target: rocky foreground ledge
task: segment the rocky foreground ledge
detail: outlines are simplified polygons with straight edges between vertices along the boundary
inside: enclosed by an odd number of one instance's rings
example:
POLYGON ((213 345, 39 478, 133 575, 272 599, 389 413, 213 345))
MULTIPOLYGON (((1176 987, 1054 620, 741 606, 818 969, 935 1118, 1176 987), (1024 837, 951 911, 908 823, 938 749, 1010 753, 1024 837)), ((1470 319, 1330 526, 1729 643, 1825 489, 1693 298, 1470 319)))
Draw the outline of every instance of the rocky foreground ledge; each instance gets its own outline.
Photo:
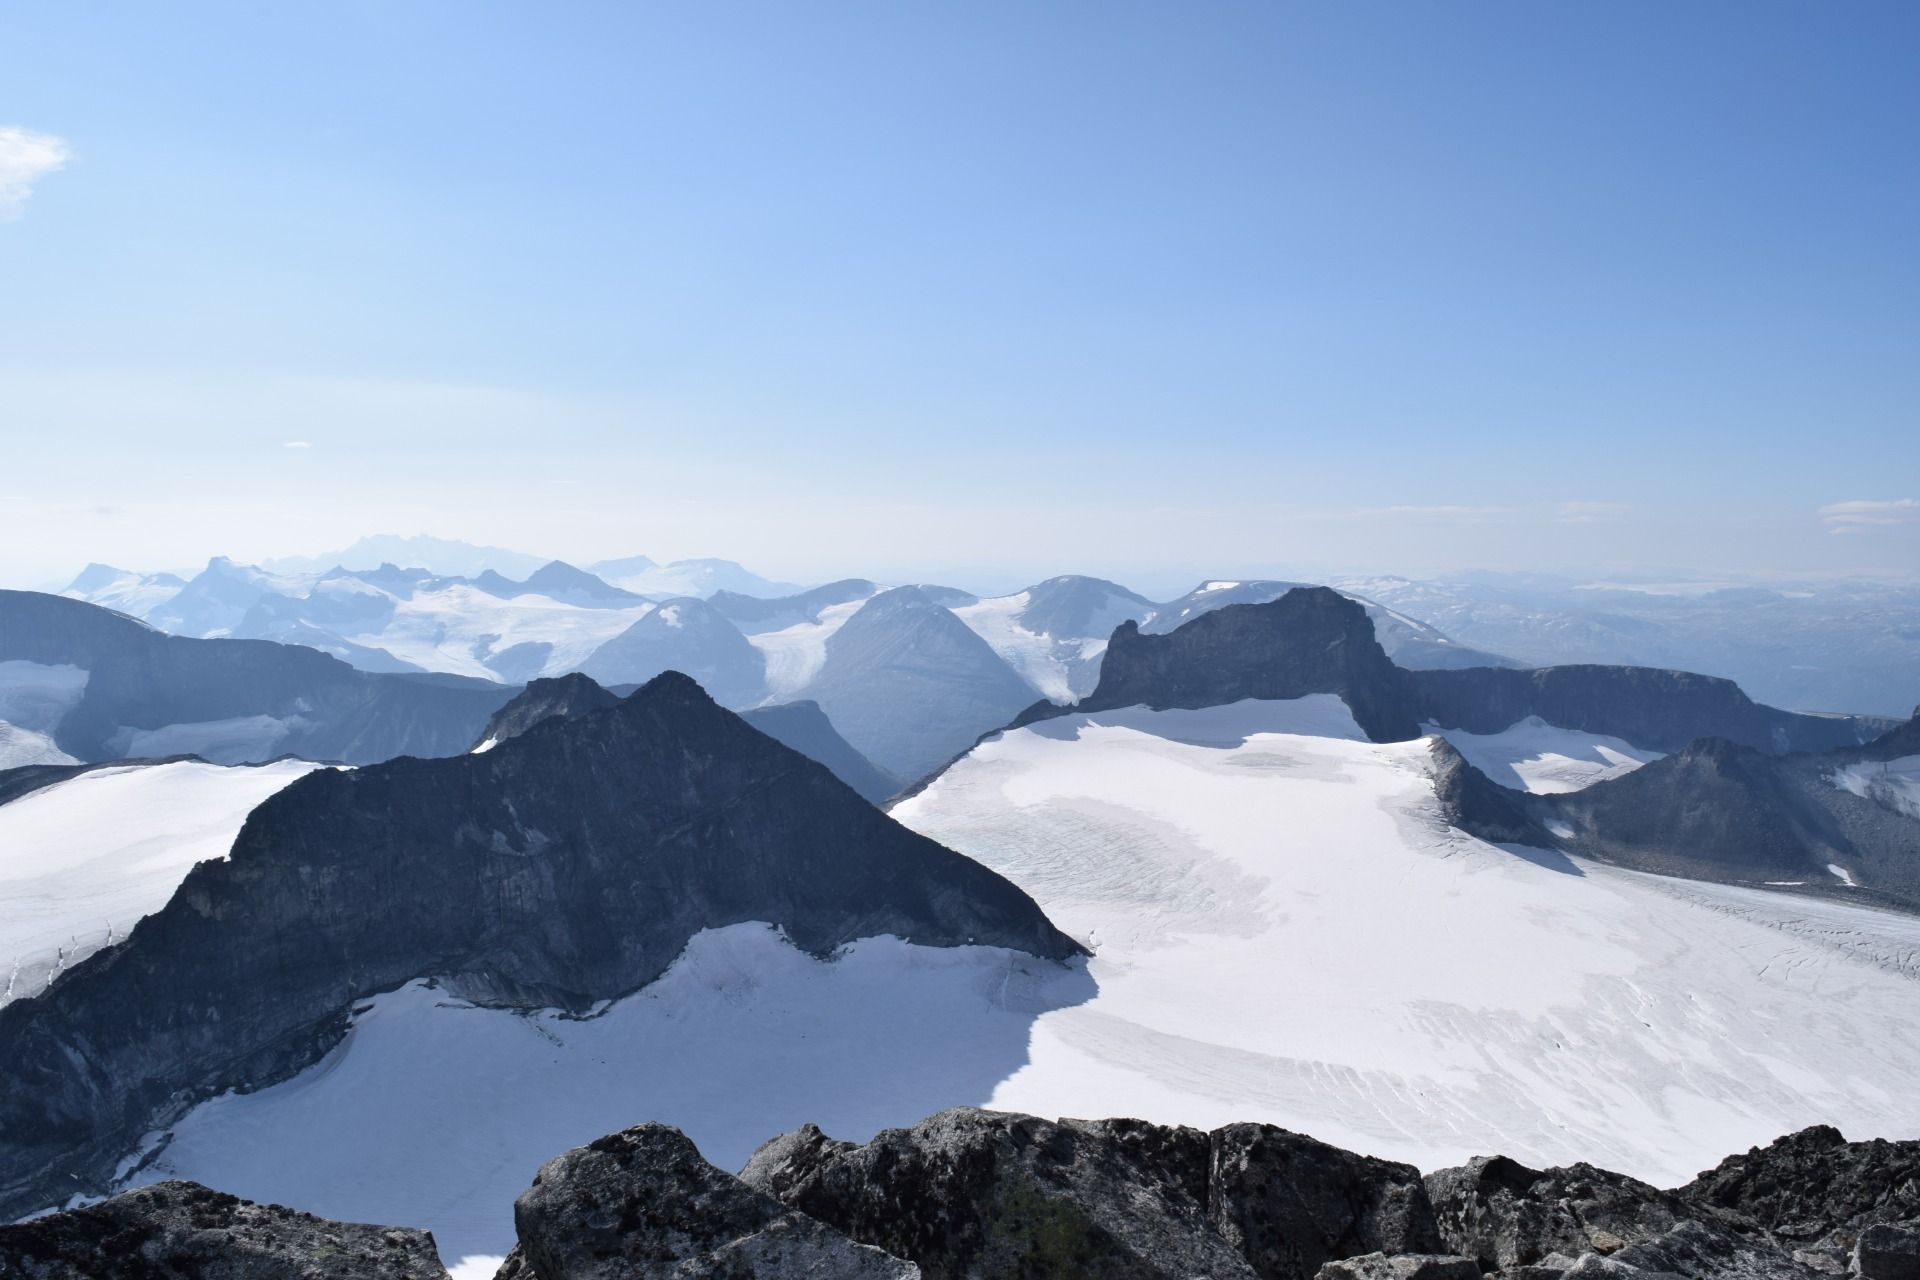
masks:
MULTIPOLYGON (((1797 1280, 1852 1274, 1866 1280, 1920 1280, 1920 1141, 1847 1143, 1835 1129, 1816 1126, 1728 1160, 1684 1187, 1668 1191, 1585 1164, 1537 1171, 1497 1156, 1423 1176, 1412 1166, 1360 1156, 1272 1126, 1236 1123, 1210 1132, 1131 1120, 1061 1121, 958 1108, 859 1145, 832 1140, 811 1125, 766 1143, 737 1177, 709 1165, 678 1130, 652 1123, 614 1134, 550 1160, 514 1207, 518 1242, 498 1280, 786 1280, 803 1277, 861 1280, 1049 1280, 1059 1278, 1266 1280, 1797 1280)), ((0 1278, 104 1280, 440 1280, 430 1237, 414 1230, 332 1223, 276 1206, 259 1206, 186 1183, 167 1183, 0 1230, 0 1278)))

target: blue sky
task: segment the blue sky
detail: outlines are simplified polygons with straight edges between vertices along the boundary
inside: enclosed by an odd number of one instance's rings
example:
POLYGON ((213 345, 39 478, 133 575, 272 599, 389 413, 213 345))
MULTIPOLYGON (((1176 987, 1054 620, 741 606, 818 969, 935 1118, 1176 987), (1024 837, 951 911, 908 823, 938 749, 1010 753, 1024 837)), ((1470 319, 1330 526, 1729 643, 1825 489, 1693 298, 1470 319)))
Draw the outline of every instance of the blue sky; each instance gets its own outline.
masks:
POLYGON ((848 573, 1000 583, 1072 570, 1152 582, 1215 574, 1476 567, 1707 573, 1911 572, 1920 567, 1920 13, 1913 4, 847 4, 10 6, 0 63, 0 579, 39 581, 92 558, 147 567, 322 550, 371 531, 438 533, 569 557, 727 555, 792 580, 848 573))

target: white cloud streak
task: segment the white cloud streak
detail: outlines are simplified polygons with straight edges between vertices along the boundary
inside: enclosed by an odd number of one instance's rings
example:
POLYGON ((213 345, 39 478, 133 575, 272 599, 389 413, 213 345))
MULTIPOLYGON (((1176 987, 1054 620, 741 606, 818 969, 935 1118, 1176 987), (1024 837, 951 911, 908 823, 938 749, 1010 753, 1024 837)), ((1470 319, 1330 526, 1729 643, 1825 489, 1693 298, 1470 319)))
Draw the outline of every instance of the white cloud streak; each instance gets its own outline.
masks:
POLYGON ((1819 515, 1832 534, 1857 534, 1874 527, 1901 525, 1920 522, 1920 500, 1903 498, 1887 500, 1851 500, 1829 504, 1820 508, 1819 515))
POLYGON ((64 167, 71 155, 68 143, 63 138, 15 126, 0 126, 0 220, 11 221, 20 217, 36 183, 43 177, 64 167))

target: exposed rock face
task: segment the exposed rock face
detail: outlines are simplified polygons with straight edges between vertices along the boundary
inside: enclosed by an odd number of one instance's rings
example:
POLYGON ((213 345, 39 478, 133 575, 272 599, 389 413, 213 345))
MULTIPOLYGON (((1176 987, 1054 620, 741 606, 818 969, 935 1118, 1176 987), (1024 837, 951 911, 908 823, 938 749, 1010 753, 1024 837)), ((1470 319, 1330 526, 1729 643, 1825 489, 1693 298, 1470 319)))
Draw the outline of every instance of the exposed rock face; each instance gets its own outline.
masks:
POLYGON ((1796 882, 1837 889, 1843 884, 1829 867, 1840 866, 1863 895, 1872 894, 1882 905, 1920 907, 1920 819, 1837 785, 1833 776, 1854 754, 1773 756, 1723 740, 1708 739, 1621 776, 1578 791, 1530 801, 1549 823, 1566 832, 1564 849, 1638 869, 1714 880, 1796 882))
POLYGON ((1737 1277, 1804 1280, 1806 1272, 1783 1254, 1750 1240, 1742 1229, 1749 1225, 1737 1216, 1586 1164, 1535 1171, 1503 1157, 1482 1158, 1428 1175, 1425 1182, 1446 1248, 1478 1260, 1485 1270, 1524 1274, 1531 1280, 1544 1280, 1553 1273, 1614 1272, 1615 1267, 1586 1261, 1585 1255, 1603 1255, 1610 1264, 1704 1280, 1737 1277))
POLYGON ((901 789, 901 782, 878 768, 842 737, 816 701, 800 701, 750 709, 740 714, 748 723, 779 742, 828 767, 842 781, 872 803, 881 803, 901 789))
POLYGON ((1851 1259, 1851 1270, 1863 1280, 1920 1280, 1920 1228, 1906 1228, 1880 1224, 1866 1228, 1861 1232, 1851 1259))
POLYGON ((811 1125, 775 1140, 757 1152, 741 1175, 745 1181, 858 1240, 917 1263, 929 1278, 1018 1276, 1260 1277, 1308 1280, 1330 1259, 1381 1250, 1430 1252, 1438 1244, 1417 1170, 1353 1155, 1269 1126, 1233 1125, 1212 1133, 1127 1120, 1049 1122, 1031 1117, 962 1109, 939 1113, 909 1130, 886 1130, 863 1146, 833 1141, 811 1125))
POLYGON ((764 1280, 809 1276, 845 1277, 849 1280, 907 1280, 920 1274, 911 1264, 855 1242, 707 1163, 678 1129, 648 1123, 605 1137, 548 1161, 515 1204, 514 1219, 519 1242, 505 1272, 545 1280, 626 1280, 630 1277, 753 1277, 764 1280))
POLYGON ((1839 1266, 1868 1227, 1883 1224, 1920 1225, 1920 1141, 1849 1143, 1830 1126, 1815 1126, 1729 1158, 1678 1191, 1691 1203, 1738 1214, 1783 1247, 1815 1253, 1839 1266))
POLYGON ((1722 738, 1762 752, 1825 751, 1863 743, 1882 731, 1879 718, 1798 714, 1755 703, 1733 681, 1688 672, 1626 666, 1570 665, 1526 670, 1483 667, 1454 670, 1424 670, 1409 674, 1427 721, 1476 733, 1495 733, 1531 715, 1563 728, 1619 737, 1647 748, 1671 753, 1702 737, 1722 738))
POLYGON ((1233 605, 1206 612, 1166 635, 1148 635, 1132 622, 1122 624, 1111 637, 1096 690, 1073 708, 1033 709, 1021 718, 1028 722, 1041 716, 1140 705, 1156 709, 1216 706, 1244 699, 1292 699, 1315 693, 1335 693, 1345 700, 1359 726, 1375 741, 1404 741, 1420 736, 1418 706, 1406 674, 1389 660, 1376 639, 1371 622, 1360 604, 1327 588, 1300 587, 1266 604, 1233 605))
POLYGON ((81 1208, 9 1226, 0 1225, 0 1276, 25 1280, 319 1280, 447 1280, 430 1234, 413 1229, 333 1222, 279 1206, 261 1206, 187 1182, 163 1182, 81 1208))
POLYGON ((1315 1280, 1478 1280, 1482 1273, 1476 1260, 1453 1255, 1372 1253, 1349 1259, 1328 1262, 1320 1268, 1315 1280))
POLYGON ((365 764, 399 755, 442 756, 466 751, 490 715, 512 696, 511 688, 446 675, 370 674, 313 649, 259 640, 196 639, 170 635, 95 605, 40 593, 0 591, 0 659, 83 669, 88 675, 83 695, 50 731, 60 749, 85 762, 125 757, 130 732, 258 717, 279 724, 269 747, 193 748, 218 763, 260 762, 284 754, 365 764))
POLYGON ((489 719, 475 747, 494 745, 516 736, 548 718, 600 710, 618 703, 621 698, 583 674, 571 673, 564 676, 534 680, 489 719))
POLYGON ((1436 736, 1431 743, 1434 788, 1444 817, 1451 825, 1489 842, 1499 844, 1515 843, 1548 848, 1556 842, 1531 813, 1525 797, 1496 783, 1468 762, 1446 739, 1436 736))
POLYGON ((1059 959, 1079 952, 1022 891, 993 872, 896 824, 817 765, 722 710, 688 678, 669 673, 604 711, 550 718, 484 753, 309 774, 252 812, 227 861, 196 866, 168 906, 58 980, 45 994, 0 1007, 0 1215, 29 1211, 99 1181, 136 1139, 215 1091, 277 1079, 312 1062, 339 1038, 352 1001, 425 975, 445 978, 471 1000, 583 1008, 656 979, 698 930, 750 921, 776 923, 797 946, 821 956, 854 939, 889 933, 926 945, 993 944, 1059 959))

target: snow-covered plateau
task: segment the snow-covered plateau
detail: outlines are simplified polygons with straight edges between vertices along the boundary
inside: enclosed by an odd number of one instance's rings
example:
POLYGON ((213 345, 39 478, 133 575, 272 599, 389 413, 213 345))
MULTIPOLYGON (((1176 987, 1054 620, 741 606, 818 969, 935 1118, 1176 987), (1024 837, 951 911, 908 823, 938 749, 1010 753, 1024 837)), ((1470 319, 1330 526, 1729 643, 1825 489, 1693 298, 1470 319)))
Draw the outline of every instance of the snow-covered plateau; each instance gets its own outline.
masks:
POLYGON ((510 1203, 543 1160, 564 1147, 648 1118, 680 1125, 718 1165, 736 1169, 759 1141, 809 1120, 854 1141, 948 1105, 976 1104, 1048 1115, 1125 1115, 1205 1126, 1259 1119, 1430 1169, 1494 1150, 1538 1164, 1586 1159, 1670 1186, 1732 1151, 1820 1121, 1858 1138, 1920 1132, 1910 1064, 1920 1059, 1920 919, 1835 902, 1649 876, 1474 840, 1443 823, 1431 788, 1429 743, 1371 744, 1336 697, 1186 711, 1123 710, 1055 718, 987 740, 893 815, 1014 879, 1094 955, 1064 967, 989 948, 930 949, 878 937, 822 962, 751 923, 700 934, 663 979, 585 1019, 480 1009, 421 981, 365 1003, 348 1037, 315 1067, 279 1085, 204 1102, 153 1142, 135 1181, 182 1177, 339 1218, 410 1223, 434 1230, 447 1260, 477 1269, 512 1242, 510 1203))

